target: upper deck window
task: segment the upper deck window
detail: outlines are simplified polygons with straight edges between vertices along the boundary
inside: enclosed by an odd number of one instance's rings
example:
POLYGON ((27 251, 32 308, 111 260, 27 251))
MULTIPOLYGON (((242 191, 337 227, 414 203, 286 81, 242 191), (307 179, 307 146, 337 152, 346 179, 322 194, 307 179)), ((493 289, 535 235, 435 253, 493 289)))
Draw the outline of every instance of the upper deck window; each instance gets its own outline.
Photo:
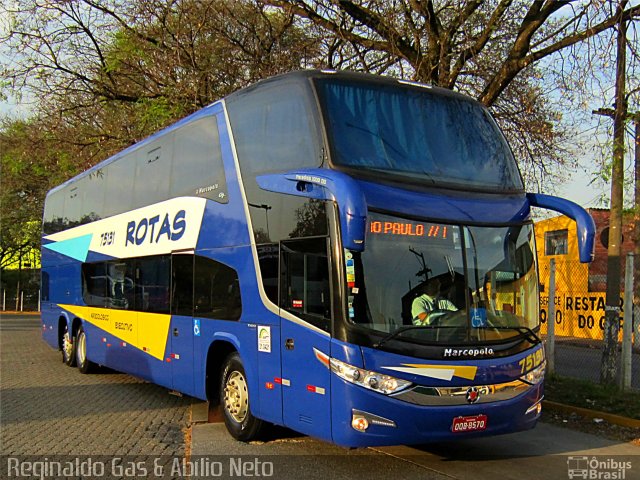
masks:
POLYGON ((502 134, 486 109, 476 102, 459 97, 435 92, 427 88, 404 86, 384 83, 358 82, 329 78, 316 80, 320 100, 323 106, 332 153, 332 160, 335 165, 405 176, 435 184, 495 191, 522 190, 523 186, 514 158, 502 134))
POLYGON ((293 82, 285 82, 268 85, 231 97, 227 102, 227 106, 241 168, 243 175, 247 177, 267 172, 287 171, 302 168, 318 167, 322 162, 318 130, 315 121, 317 114, 310 100, 309 89, 302 84, 293 82))

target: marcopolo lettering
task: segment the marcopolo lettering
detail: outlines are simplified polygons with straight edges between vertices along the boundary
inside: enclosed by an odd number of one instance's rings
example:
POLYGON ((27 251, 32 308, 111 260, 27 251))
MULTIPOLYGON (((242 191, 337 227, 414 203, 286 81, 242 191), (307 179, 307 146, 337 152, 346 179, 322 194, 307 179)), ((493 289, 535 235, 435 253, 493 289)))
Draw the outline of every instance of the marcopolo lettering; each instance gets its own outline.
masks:
POLYGON ((445 348, 443 357, 460 357, 467 356, 473 357, 483 355, 494 355, 494 351, 493 348, 483 348, 475 348, 461 349, 445 348))
POLYGON ((169 213, 165 214, 163 219, 158 215, 148 218, 144 218, 137 222, 132 220, 127 224, 127 228, 125 246, 130 244, 141 245, 146 242, 150 244, 157 243, 164 240, 169 241, 177 241, 183 236, 186 230, 186 214, 185 210, 180 210, 175 215, 171 222, 169 213))

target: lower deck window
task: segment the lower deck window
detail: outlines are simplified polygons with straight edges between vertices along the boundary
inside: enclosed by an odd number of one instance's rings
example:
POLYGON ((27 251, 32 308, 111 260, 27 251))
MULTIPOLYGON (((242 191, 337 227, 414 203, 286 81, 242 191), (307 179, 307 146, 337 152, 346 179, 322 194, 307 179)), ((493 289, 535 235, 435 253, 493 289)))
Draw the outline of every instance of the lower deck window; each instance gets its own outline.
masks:
POLYGON ((239 281, 237 273, 233 268, 207 257, 189 254, 153 256, 83 264, 82 272, 83 299, 88 306, 167 314, 181 315, 230 320, 239 320, 242 311, 239 281))

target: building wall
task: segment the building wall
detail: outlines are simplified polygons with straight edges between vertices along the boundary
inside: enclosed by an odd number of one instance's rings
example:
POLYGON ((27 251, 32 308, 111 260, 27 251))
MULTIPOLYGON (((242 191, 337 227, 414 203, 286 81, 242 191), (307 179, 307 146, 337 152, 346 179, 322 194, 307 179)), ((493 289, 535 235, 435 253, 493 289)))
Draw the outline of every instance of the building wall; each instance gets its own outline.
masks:
MULTIPOLYGON (((604 231, 609 225, 609 210, 603 209, 589 209, 589 212, 592 216, 596 224, 595 260, 589 266, 590 276, 592 280, 592 287, 594 291, 606 291, 607 249, 601 240, 604 231)), ((633 217, 629 215, 623 219, 622 234, 623 232, 622 253, 623 259, 621 263, 622 272, 621 277, 621 288, 624 288, 624 282, 625 260, 626 254, 634 250, 633 230, 634 228, 633 217)))

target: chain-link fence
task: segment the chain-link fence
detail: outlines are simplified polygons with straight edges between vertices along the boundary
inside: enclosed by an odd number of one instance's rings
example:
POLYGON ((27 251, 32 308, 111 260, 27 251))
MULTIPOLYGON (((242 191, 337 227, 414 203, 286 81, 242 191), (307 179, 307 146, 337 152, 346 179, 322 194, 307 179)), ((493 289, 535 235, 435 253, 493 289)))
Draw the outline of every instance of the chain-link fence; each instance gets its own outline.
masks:
MULTIPOLYGON (((552 275, 552 263, 540 263, 540 309, 541 333, 549 346, 549 324, 552 315, 554 322, 554 349, 547 348, 548 355, 553 354, 552 362, 554 371, 559 375, 596 382, 600 382, 600 368, 602 361, 603 340, 606 315, 606 275, 590 270, 589 264, 583 264, 577 261, 561 260, 555 258, 555 275, 552 275), (553 282, 555 280, 555 295, 553 301, 549 298, 553 282)), ((632 311, 630 326, 632 334, 629 348, 631 352, 631 388, 640 389, 640 305, 631 305, 632 311)), ((619 374, 622 370, 624 321, 624 312, 627 307, 624 303, 624 291, 621 291, 621 306, 618 343, 618 348, 620 355, 619 374)), ((624 289, 624 276, 621 280, 621 289, 624 289)))

